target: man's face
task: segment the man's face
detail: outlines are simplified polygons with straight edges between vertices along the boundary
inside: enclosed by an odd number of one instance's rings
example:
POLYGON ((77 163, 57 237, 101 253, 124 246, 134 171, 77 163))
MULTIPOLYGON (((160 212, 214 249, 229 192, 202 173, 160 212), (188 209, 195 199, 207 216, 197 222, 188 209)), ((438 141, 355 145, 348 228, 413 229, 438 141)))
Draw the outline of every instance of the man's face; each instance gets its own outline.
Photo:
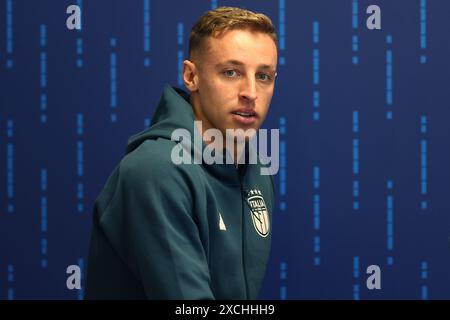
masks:
POLYGON ((203 129, 217 128, 225 135, 226 129, 259 129, 267 114, 273 93, 277 60, 277 49, 273 40, 269 35, 259 32, 253 32, 249 30, 227 30, 219 37, 209 37, 204 44, 205 48, 198 56, 197 70, 198 74, 198 87, 193 93, 193 100, 194 112, 197 119, 202 121, 203 129))

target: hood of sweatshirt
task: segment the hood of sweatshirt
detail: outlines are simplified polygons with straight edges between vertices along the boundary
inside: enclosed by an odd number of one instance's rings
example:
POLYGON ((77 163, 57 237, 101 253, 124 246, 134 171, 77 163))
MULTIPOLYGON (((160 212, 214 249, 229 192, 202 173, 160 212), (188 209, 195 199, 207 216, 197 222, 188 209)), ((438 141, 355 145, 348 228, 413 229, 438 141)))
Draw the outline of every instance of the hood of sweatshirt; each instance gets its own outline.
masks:
POLYGON ((152 119, 151 126, 147 129, 130 137, 127 144, 126 153, 131 152, 147 139, 154 139, 161 138, 171 140, 172 131, 179 128, 188 130, 193 138, 194 133, 193 122, 195 118, 192 107, 190 103, 190 95, 184 91, 166 84, 162 96, 152 119))
MULTIPOLYGON (((189 131, 190 139, 191 153, 192 161, 194 161, 194 155, 196 152, 200 158, 206 146, 202 138, 201 147, 193 141, 195 135, 202 137, 198 129, 194 124, 195 118, 192 106, 190 103, 190 94, 181 89, 165 84, 162 96, 152 119, 151 126, 147 129, 134 135, 129 138, 126 150, 127 154, 134 150, 147 139, 151 139, 155 140, 159 138, 175 141, 173 143, 183 143, 183 139, 179 140, 175 138, 172 140, 172 134, 175 129, 183 129, 189 131)), ((238 168, 233 164, 226 163, 227 152, 224 148, 222 154, 223 164, 218 163, 208 164, 202 161, 202 164, 209 172, 228 183, 239 184, 239 180, 245 173, 249 166, 259 170, 259 158, 257 158, 257 164, 248 165, 247 161, 243 164, 239 164, 238 168)), ((255 152, 247 141, 245 144, 245 156, 247 160, 249 156, 249 152, 255 152)))

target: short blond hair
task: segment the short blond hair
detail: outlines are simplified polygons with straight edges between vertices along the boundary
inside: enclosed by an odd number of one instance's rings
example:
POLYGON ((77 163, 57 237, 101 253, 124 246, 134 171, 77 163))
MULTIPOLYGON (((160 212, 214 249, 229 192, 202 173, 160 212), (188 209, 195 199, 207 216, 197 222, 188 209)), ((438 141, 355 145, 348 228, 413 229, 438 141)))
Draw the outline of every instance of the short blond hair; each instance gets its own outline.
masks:
POLYGON ((267 34, 272 38, 278 48, 277 37, 274 25, 269 17, 262 13, 256 13, 245 9, 234 7, 221 7, 208 11, 196 22, 191 31, 189 41, 189 55, 192 56, 192 53, 200 50, 205 39, 210 36, 215 37, 228 30, 247 29, 267 34))

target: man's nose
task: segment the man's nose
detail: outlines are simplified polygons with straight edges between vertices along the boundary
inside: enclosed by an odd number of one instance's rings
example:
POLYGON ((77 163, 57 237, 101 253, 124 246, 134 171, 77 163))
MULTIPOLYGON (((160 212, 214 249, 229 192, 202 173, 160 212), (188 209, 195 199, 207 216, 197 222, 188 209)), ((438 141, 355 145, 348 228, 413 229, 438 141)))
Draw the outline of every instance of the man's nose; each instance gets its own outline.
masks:
POLYGON ((254 77, 247 77, 242 84, 240 95, 243 99, 250 101, 253 101, 257 99, 256 85, 256 81, 254 77))

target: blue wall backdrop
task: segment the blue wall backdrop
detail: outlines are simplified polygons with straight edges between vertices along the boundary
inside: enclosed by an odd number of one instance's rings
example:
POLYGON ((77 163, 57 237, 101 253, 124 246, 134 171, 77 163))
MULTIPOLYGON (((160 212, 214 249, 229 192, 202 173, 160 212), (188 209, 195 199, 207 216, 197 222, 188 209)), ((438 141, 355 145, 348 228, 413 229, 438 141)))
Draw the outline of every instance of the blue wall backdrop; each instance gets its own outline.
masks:
POLYGON ((67 290, 67 265, 77 264, 85 271, 93 204, 107 178, 123 155, 128 137, 148 126, 165 83, 181 86, 181 61, 186 58, 190 28, 204 11, 221 5, 238 6, 265 13, 271 17, 278 30, 280 53, 276 90, 264 128, 281 128, 280 171, 276 177, 277 205, 274 213, 272 254, 260 297, 264 299, 450 299, 450 147, 450 0, 302 0, 233 1, 181 0, 38 0, 0 0, 0 299, 83 299, 83 290, 67 290), (82 30, 68 30, 66 8, 72 4, 79 5, 82 13, 82 30), (373 3, 381 8, 381 30, 368 30, 366 8, 373 3), (368 265, 378 265, 381 270, 381 290, 369 290, 366 286, 368 265))

